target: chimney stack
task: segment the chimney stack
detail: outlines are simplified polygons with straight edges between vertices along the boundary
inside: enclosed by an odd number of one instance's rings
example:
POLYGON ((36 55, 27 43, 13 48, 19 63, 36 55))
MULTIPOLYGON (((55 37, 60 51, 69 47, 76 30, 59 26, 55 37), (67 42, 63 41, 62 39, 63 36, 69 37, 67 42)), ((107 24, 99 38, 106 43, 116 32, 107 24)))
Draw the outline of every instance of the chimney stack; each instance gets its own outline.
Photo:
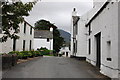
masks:
POLYGON ((50 31, 53 32, 53 28, 51 27, 50 26, 50 31))
POLYGON ((72 16, 77 16, 77 13, 76 8, 74 8, 72 14, 72 16))

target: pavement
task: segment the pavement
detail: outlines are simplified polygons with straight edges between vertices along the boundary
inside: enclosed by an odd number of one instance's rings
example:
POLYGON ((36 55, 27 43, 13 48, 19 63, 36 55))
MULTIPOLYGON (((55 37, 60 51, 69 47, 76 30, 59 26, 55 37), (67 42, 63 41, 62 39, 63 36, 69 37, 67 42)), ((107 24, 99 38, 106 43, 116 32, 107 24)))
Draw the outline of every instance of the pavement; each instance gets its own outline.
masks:
POLYGON ((93 79, 93 78, 97 79, 110 80, 107 77, 101 74, 100 73, 97 68, 96 68, 90 64, 85 61, 82 61, 71 58, 59 57, 49 57, 45 56, 47 57, 37 58, 36 59, 23 63, 19 64, 15 66, 6 72, 1 76, 4 78, 89 78, 93 79))

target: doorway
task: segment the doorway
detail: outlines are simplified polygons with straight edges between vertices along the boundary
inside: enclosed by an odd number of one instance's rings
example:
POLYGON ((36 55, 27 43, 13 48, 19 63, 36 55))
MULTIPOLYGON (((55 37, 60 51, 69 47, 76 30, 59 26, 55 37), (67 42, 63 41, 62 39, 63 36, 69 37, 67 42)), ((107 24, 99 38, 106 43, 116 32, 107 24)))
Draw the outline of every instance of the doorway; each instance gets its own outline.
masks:
POLYGON ((66 52, 66 57, 68 57, 68 52, 66 52))
POLYGON ((96 43, 96 65, 99 69, 100 68, 101 62, 101 33, 99 33, 95 35, 96 43))

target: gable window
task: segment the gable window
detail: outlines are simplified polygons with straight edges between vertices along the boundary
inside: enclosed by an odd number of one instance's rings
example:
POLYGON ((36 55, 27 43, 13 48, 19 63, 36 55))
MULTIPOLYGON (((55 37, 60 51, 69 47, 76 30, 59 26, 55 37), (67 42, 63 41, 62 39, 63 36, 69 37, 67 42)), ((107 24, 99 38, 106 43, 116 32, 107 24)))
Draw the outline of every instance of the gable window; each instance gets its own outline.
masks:
POLYGON ((26 33, 26 22, 24 22, 24 33, 26 33))
POLYGON ((23 51, 25 51, 25 40, 23 40, 23 51))
POLYGON ((47 38, 47 42, 49 42, 49 38, 47 38))

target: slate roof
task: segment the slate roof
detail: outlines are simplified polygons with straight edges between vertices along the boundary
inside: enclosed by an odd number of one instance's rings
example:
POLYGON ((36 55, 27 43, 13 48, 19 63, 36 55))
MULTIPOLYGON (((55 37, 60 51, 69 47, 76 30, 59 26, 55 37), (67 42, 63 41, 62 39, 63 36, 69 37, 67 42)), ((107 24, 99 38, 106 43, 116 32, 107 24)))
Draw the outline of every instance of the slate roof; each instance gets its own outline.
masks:
POLYGON ((34 38, 53 38, 53 33, 51 31, 47 30, 35 30, 34 33, 34 38))

